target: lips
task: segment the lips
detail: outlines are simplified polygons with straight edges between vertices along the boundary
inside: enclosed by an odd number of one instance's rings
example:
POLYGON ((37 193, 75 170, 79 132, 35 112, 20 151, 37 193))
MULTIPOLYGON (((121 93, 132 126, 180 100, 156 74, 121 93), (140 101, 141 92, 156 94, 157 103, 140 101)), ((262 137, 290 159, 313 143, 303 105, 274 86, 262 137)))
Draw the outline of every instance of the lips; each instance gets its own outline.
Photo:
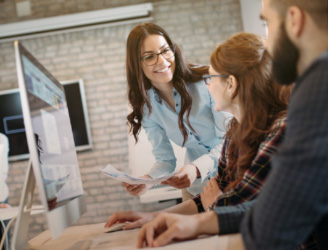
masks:
POLYGON ((157 73, 163 73, 167 72, 170 68, 172 66, 167 66, 169 67, 162 68, 153 72, 157 73))

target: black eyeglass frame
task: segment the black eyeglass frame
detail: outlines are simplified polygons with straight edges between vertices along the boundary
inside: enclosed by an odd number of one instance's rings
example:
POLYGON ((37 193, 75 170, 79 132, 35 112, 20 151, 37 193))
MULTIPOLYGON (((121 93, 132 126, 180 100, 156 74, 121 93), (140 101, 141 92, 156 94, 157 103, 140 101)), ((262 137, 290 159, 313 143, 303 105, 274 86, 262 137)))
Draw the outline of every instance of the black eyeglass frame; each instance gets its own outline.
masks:
POLYGON ((156 62, 152 64, 148 64, 146 63, 144 58, 147 56, 148 55, 146 55, 142 57, 141 56, 141 60, 145 63, 146 66, 151 66, 155 65, 158 61, 159 54, 160 55, 162 55, 165 59, 169 59, 175 56, 175 51, 176 49, 174 45, 173 44, 169 46, 164 48, 163 51, 162 51, 158 53, 149 54, 149 55, 153 55, 156 56, 156 62), (165 49, 166 49, 169 48, 173 53, 173 55, 169 57, 168 58, 163 55, 165 49))
POLYGON ((231 75, 225 74, 222 74, 218 75, 203 75, 202 78, 207 86, 208 85, 210 84, 210 79, 213 77, 228 77, 231 75))

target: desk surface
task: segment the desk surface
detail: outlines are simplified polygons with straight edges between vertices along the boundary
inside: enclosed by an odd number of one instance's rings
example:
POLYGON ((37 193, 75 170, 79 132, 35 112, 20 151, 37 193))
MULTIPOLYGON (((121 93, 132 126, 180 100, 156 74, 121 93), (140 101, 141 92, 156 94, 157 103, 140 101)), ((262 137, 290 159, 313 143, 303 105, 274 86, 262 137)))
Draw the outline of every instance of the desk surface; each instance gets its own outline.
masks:
MULTIPOLYGON (((136 246, 137 238, 139 229, 108 233, 104 233, 104 223, 97 224, 80 226, 74 226, 67 229, 65 231, 58 239, 52 239, 49 231, 46 231, 29 241, 30 250, 39 250, 43 249, 50 250, 55 250, 62 249, 60 250, 77 249, 82 250, 91 249, 106 250, 110 249, 119 250, 130 250, 137 249, 136 246)), ((195 240, 192 240, 171 244, 167 246, 159 248, 146 248, 149 249, 174 250, 183 249, 194 250, 204 249, 205 245, 207 250, 215 249, 226 250, 240 250, 244 249, 240 234, 232 234, 232 235, 201 237, 195 240)))

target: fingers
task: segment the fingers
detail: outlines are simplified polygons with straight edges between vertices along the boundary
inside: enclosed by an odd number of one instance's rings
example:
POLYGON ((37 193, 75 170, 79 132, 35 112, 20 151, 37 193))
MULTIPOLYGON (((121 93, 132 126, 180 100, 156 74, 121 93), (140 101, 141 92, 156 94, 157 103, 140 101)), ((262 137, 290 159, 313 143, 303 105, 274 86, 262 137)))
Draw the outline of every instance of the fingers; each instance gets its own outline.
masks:
POLYGON ((176 181, 180 180, 184 178, 187 178, 187 174, 183 172, 180 172, 168 179, 168 181, 176 181))
POLYGON ((105 224, 104 227, 109 227, 119 222, 132 221, 134 221, 140 218, 135 212, 129 211, 124 211, 126 212, 121 212, 115 213, 111 216, 109 218, 105 224))
POLYGON ((210 179, 210 183, 212 187, 214 187, 218 188, 218 183, 215 177, 213 177, 210 179))
POLYGON ((189 176, 184 173, 180 174, 178 174, 170 178, 164 182, 161 183, 164 184, 172 186, 179 189, 184 188, 190 187, 191 183, 189 178, 187 177, 189 176))
POLYGON ((122 182, 121 185, 121 186, 126 188, 126 191, 130 192, 130 191, 134 190, 139 187, 143 185, 139 184, 141 185, 131 185, 127 183, 122 182))
POLYGON ((203 188, 203 193, 206 193, 207 189, 207 183, 203 188))
POLYGON ((137 242, 137 248, 142 248, 145 240, 145 236, 146 228, 144 227, 143 226, 139 232, 137 242))
POLYGON ((167 185, 169 185, 175 188, 182 189, 182 188, 186 188, 190 187, 190 182, 187 181, 185 182, 178 183, 174 182, 167 182, 167 185))
POLYGON ((154 247, 158 247, 166 245, 176 237, 177 233, 177 227, 173 226, 170 227, 170 228, 160 235, 153 241, 151 246, 154 247))
POLYGON ((130 193, 128 194, 134 195, 132 196, 137 196, 141 194, 143 190, 144 191, 147 191, 143 189, 146 189, 146 185, 144 184, 140 184, 142 185, 129 185, 126 187, 126 191, 130 193))
POLYGON ((154 238, 156 237, 156 234, 160 234, 167 229, 166 222, 166 216, 163 214, 162 214, 157 217, 157 218, 150 222, 144 225, 141 229, 139 233, 138 238, 137 247, 140 248, 143 246, 143 245, 145 241, 148 246, 152 247, 153 245, 154 238))
POLYGON ((146 231, 145 236, 148 246, 153 246, 153 242, 155 235, 154 231, 154 227, 152 226, 148 226, 150 227, 146 227, 146 231))
POLYGON ((128 230, 136 228, 140 228, 143 224, 142 222, 141 224, 141 220, 136 220, 138 221, 132 222, 123 227, 123 230, 128 230))

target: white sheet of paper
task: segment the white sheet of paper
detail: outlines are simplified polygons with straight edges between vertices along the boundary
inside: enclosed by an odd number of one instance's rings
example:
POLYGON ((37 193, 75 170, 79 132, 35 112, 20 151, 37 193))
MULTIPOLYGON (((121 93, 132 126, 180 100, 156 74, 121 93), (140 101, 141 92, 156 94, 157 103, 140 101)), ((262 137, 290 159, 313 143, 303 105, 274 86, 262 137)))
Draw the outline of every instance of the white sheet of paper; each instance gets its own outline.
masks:
POLYGON ((171 173, 168 175, 162 176, 158 178, 152 179, 145 179, 134 177, 130 175, 123 172, 119 171, 114 167, 112 165, 108 164, 104 169, 100 169, 101 172, 107 176, 120 182, 124 182, 132 185, 135 184, 160 184, 161 182, 166 180, 173 176, 177 173, 176 171, 171 173))

